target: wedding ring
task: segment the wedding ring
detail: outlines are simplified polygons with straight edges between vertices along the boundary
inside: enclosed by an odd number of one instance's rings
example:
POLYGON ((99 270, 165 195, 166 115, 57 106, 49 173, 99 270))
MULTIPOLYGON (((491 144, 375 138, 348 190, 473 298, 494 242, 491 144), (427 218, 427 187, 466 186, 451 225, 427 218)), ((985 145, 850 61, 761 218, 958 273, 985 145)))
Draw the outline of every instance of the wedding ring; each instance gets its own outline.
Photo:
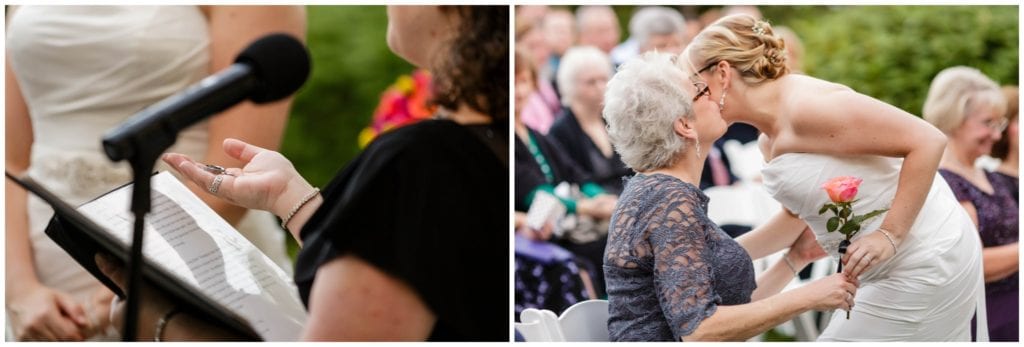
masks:
POLYGON ((210 164, 203 164, 205 165, 204 170, 208 172, 212 173, 216 175, 224 175, 235 176, 232 174, 227 172, 226 168, 225 168, 221 166, 210 164))
POLYGON ((224 175, 220 174, 218 174, 213 181, 208 189, 210 193, 217 193, 221 184, 223 180, 224 175))

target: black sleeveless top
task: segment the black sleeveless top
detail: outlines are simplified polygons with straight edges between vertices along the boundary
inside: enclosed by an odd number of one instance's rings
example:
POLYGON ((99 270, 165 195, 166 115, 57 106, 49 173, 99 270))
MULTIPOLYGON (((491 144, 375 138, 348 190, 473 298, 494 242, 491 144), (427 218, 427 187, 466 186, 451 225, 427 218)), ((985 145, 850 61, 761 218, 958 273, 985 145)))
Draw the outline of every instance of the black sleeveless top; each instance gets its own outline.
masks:
POLYGON ((429 340, 509 341, 508 270, 508 165, 496 156, 493 143, 508 145, 507 134, 482 126, 463 126, 447 120, 429 120, 400 128, 382 135, 335 177, 323 191, 324 202, 300 232, 304 245, 297 260, 295 278, 303 302, 308 306, 309 295, 318 267, 342 255, 353 254, 411 286, 438 319, 429 340))

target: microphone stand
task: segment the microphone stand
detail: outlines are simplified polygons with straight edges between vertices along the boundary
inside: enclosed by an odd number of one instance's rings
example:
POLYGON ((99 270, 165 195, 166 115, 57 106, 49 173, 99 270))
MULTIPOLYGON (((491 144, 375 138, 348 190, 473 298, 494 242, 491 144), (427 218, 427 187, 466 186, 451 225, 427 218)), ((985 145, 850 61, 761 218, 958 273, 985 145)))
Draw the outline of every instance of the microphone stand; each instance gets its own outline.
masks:
POLYGON ((165 150, 175 143, 176 137, 166 135, 159 131, 153 131, 148 134, 141 134, 135 138, 131 152, 126 159, 130 164, 134 182, 130 209, 134 216, 134 226, 129 261, 126 265, 129 273, 126 295, 126 310, 123 330, 122 341, 136 341, 138 334, 139 307, 142 299, 141 276, 146 261, 142 255, 145 220, 145 216, 151 209, 151 178, 156 161, 165 150))

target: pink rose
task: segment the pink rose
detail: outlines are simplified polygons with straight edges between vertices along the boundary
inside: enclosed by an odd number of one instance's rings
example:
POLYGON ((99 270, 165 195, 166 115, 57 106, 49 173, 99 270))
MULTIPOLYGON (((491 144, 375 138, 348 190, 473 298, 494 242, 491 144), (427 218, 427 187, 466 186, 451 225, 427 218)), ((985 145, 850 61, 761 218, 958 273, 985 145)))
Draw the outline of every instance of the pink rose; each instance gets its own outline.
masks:
POLYGON ((859 185, 861 184, 863 180, 852 176, 839 176, 831 179, 821 186, 828 194, 830 199, 835 203, 842 203, 852 201, 857 194, 859 185))

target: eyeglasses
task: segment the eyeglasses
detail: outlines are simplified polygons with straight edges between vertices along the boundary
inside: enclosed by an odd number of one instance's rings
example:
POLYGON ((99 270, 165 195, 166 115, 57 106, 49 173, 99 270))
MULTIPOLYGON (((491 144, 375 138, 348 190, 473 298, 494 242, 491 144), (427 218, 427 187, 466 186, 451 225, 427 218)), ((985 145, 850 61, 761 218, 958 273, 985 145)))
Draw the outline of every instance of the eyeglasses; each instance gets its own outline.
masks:
POLYGON ((696 93, 692 101, 695 102, 701 97, 705 95, 710 95, 710 90, 706 82, 702 81, 699 77, 700 74, 709 69, 717 64, 717 62, 710 64, 699 70, 691 76, 691 81, 696 88, 696 93))
POLYGON ((987 127, 991 130, 995 132, 1002 133, 1006 129, 1008 125, 1008 119, 1001 117, 1000 118, 983 121, 980 123, 987 127))
POLYGON ((695 81, 697 82, 693 82, 693 83, 696 88, 697 93, 695 95, 692 101, 693 102, 695 102, 700 98, 705 95, 709 95, 710 94, 710 90, 706 83, 705 83, 701 81, 695 81))
POLYGON ((690 79, 694 81, 700 80, 699 75, 704 72, 708 70, 714 66, 718 64, 718 62, 714 62, 707 65, 693 74, 690 79))

